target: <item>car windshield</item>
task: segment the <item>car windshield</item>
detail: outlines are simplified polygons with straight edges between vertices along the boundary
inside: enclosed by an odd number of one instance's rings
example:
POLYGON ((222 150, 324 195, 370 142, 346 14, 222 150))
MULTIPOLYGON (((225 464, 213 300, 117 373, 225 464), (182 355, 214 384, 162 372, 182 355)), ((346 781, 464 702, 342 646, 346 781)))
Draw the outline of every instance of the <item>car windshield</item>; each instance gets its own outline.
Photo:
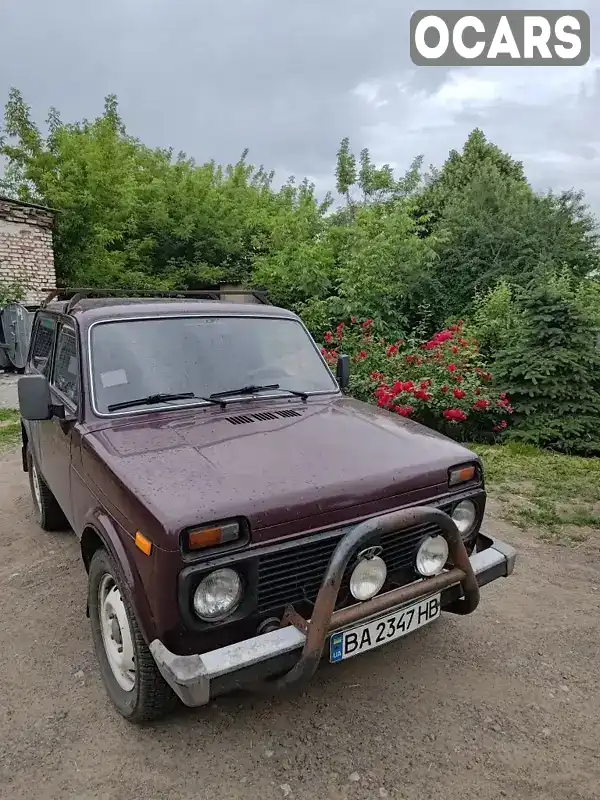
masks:
MULTIPOLYGON (((309 393, 335 391, 337 386, 331 373, 321 358, 314 343, 301 324, 292 319, 224 316, 163 318, 102 322, 92 327, 90 356, 91 360, 94 403, 99 413, 108 413, 109 406, 159 394, 192 392, 196 397, 208 397, 212 394, 250 386, 279 385, 279 389, 267 391, 263 395, 285 393, 285 389, 309 393)), ((195 401, 183 398, 169 404, 174 405, 195 401)))

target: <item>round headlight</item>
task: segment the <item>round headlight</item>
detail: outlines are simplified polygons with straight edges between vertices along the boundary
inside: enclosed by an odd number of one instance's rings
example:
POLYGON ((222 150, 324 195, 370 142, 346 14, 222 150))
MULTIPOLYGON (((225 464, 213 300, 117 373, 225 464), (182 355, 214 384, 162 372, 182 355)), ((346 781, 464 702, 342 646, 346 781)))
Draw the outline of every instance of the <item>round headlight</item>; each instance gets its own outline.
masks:
POLYGON ((242 598, 243 591, 241 578, 236 571, 227 568, 216 570, 205 577, 198 586, 193 597, 193 604, 196 614, 202 619, 208 621, 214 621, 225 617, 232 613, 238 606, 242 598))
POLYGON ((427 537, 421 544, 416 555, 415 565, 418 572, 425 577, 432 577, 442 572, 443 568, 447 561, 449 552, 448 545, 445 538, 441 535, 427 537))
POLYGON ((457 504, 452 512, 451 516, 459 531, 463 537, 467 536, 471 531, 475 524, 477 516, 477 510, 475 504, 470 500, 464 500, 457 504))
POLYGON ((350 582, 350 591, 354 598, 360 601, 364 601, 372 598, 380 591, 384 584, 387 576, 387 568, 383 559, 378 556, 361 559, 355 567, 351 575, 350 582))

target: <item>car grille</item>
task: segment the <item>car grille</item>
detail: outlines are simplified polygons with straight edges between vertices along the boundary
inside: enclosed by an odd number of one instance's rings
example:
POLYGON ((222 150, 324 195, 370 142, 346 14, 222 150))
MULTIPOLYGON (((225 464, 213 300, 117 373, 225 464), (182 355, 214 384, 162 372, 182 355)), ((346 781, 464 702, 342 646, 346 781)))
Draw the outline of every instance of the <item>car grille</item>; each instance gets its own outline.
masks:
MULTIPOLYGON (((307 542, 299 542, 296 546, 260 555, 258 567, 258 609, 260 613, 284 609, 287 604, 314 603, 329 561, 337 545, 344 534, 339 534, 307 542)), ((436 524, 425 524, 406 528, 399 532, 393 532, 377 537, 363 547, 379 544, 384 548, 381 557, 386 561, 389 581, 400 586, 416 578, 412 565, 419 543, 424 536, 441 533, 436 524)), ((353 566, 352 559, 344 577, 339 595, 338 607, 345 603, 345 593, 349 580, 349 573, 353 566)))

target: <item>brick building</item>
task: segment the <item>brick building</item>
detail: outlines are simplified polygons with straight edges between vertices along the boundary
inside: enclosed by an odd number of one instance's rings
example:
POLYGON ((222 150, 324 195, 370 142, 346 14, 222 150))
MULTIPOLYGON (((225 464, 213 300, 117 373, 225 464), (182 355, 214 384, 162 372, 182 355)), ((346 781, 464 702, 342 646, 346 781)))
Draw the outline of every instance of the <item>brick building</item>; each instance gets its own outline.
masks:
POLYGON ((22 302, 33 305, 43 300, 47 293, 43 289, 56 286, 56 277, 54 263, 52 230, 54 219, 54 212, 47 208, 0 197, 0 284, 17 284, 25 290, 25 296, 22 302))

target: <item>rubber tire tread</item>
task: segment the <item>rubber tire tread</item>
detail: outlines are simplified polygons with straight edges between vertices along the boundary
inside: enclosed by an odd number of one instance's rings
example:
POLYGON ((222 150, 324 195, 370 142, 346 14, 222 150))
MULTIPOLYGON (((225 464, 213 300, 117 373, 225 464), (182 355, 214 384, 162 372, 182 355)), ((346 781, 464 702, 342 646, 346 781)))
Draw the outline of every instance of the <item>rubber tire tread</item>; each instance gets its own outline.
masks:
POLYGON ((88 605, 92 630, 92 636, 104 684, 110 699, 121 715, 130 722, 138 724, 162 718, 178 705, 178 699, 160 673, 140 630, 123 576, 114 558, 103 547, 94 552, 89 569, 88 605), (137 669, 136 682, 133 692, 127 692, 120 687, 108 662, 102 638, 98 610, 98 589, 102 578, 107 572, 111 575, 118 587, 125 606, 131 630, 137 669))
POLYGON ((69 529, 69 524, 55 497, 44 480, 37 465, 36 470, 40 487, 41 506, 38 506, 33 485, 33 456, 30 444, 27 447, 27 460, 28 474, 30 489, 38 523, 43 530, 48 531, 63 531, 69 529))

